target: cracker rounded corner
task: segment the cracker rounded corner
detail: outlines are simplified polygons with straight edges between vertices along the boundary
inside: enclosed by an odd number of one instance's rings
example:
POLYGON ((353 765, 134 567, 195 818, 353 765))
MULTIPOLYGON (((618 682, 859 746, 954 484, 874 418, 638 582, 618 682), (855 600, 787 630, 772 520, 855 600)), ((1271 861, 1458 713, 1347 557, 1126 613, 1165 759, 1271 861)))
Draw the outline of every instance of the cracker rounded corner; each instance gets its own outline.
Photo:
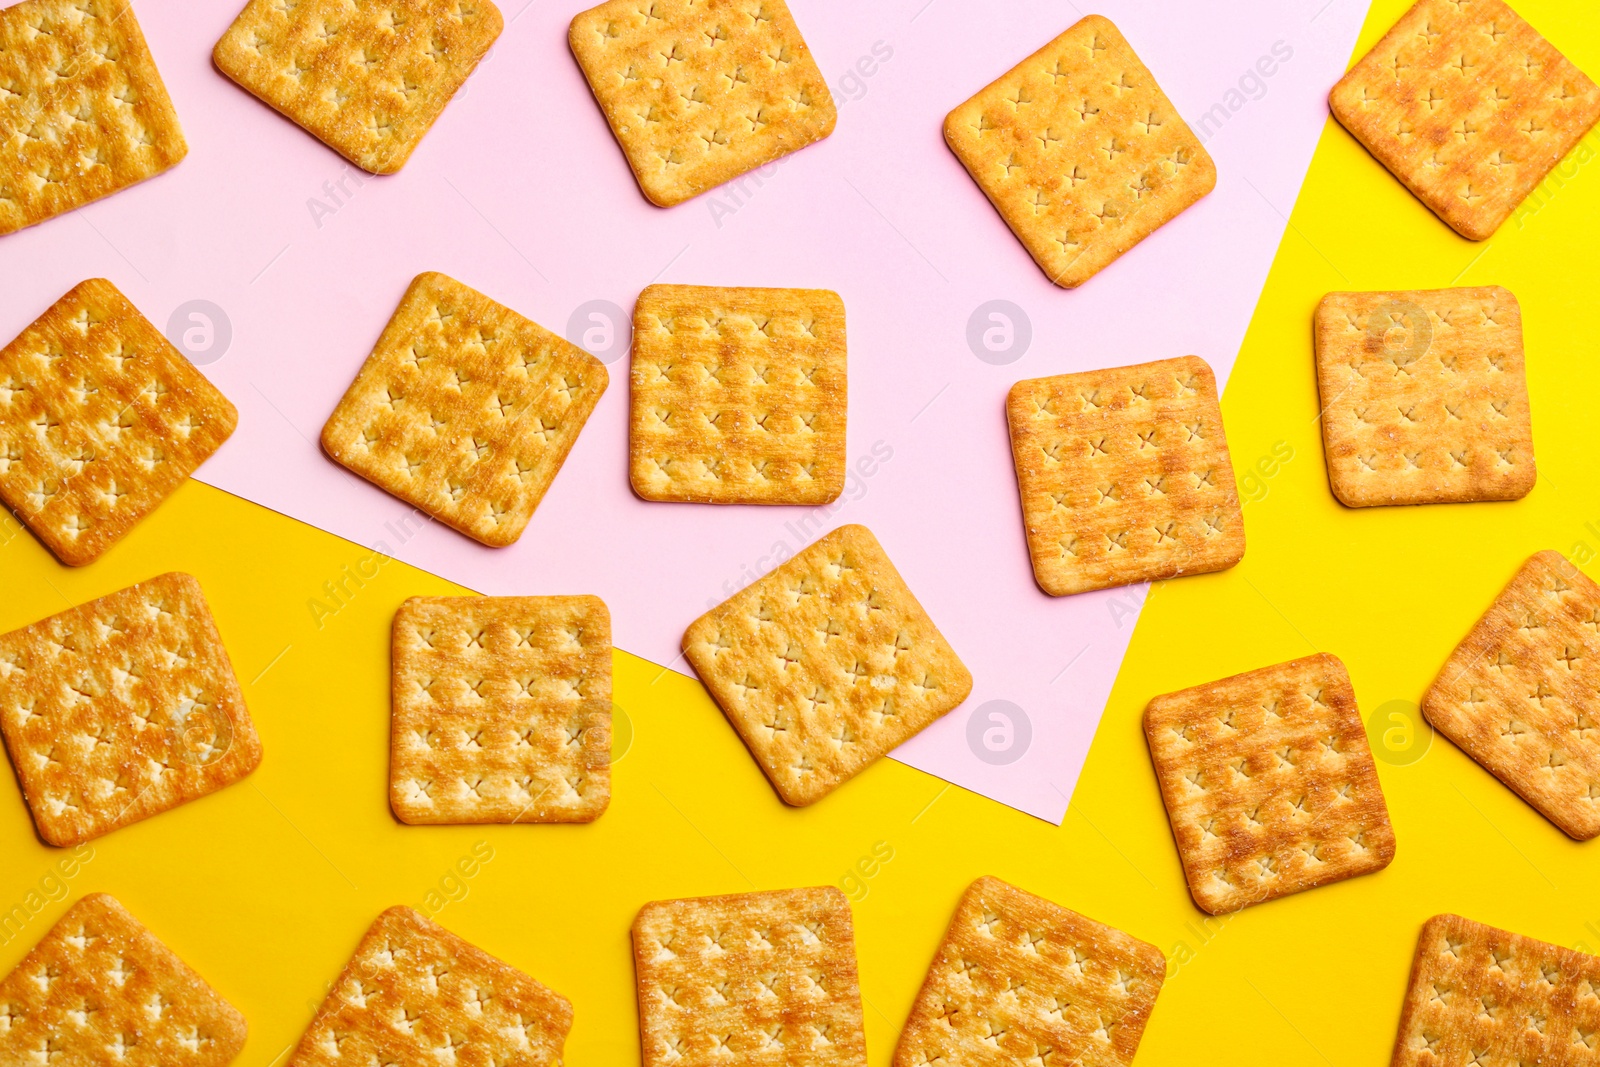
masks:
POLYGON ((1435 213, 1454 231, 1465 239, 1475 242, 1486 241, 1493 236, 1510 215, 1491 217, 1482 212, 1467 210, 1443 210, 1435 209, 1435 213))
POLYGON ((1215 893, 1201 885, 1197 885, 1191 877, 1186 865, 1186 883, 1191 897, 1197 907, 1206 914, 1214 916, 1226 914, 1240 910, 1245 904, 1231 899, 1232 894, 1223 895, 1215 893))
POLYGON ((389 803, 390 809, 396 820, 403 824, 411 826, 426 825, 431 821, 420 817, 420 813, 403 797, 399 778, 392 778, 390 783, 389 796, 389 803))

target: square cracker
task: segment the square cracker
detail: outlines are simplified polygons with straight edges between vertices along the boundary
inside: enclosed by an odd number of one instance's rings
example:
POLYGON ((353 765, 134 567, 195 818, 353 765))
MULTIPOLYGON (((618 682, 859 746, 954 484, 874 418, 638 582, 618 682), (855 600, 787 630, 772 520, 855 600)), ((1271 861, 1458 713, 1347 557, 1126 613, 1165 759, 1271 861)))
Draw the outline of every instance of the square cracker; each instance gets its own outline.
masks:
POLYGON ((1103 16, 1090 14, 948 114, 943 128, 947 143, 1026 249, 1056 285, 1075 288, 1211 191, 1217 179, 1213 161, 1115 25, 1103 16))
POLYGON ((1192 897, 1201 909, 1215 915, 1384 868, 1394 858, 1395 838, 1349 677, 1339 658, 1321 653, 1154 698, 1146 709, 1143 726, 1192 897))
POLYGON ((1166 974, 1166 959, 1157 947, 992 877, 981 877, 969 887, 958 906, 901 1035, 893 1067, 926 1067, 931 1064, 960 1065, 1092 1064, 1121 1067, 1131 1064, 1166 974))
POLYGON ((558 1067, 574 1014, 570 1002, 528 976, 405 906, 397 906, 384 911, 369 928, 286 1063, 286 1067, 346 1067, 351 1064, 412 1064, 457 1063, 465 1067, 500 1064, 522 1067, 558 1067))
POLYGON ((611 626, 606 604, 594 596, 522 597, 412 597, 399 608, 393 624, 393 707, 389 798, 395 814, 406 823, 589 822, 601 815, 610 800, 611 626))
POLYGON ((1425 696, 1422 710, 1430 723, 1568 835, 1582 841, 1600 835, 1600 587, 1558 552, 1547 549, 1530 557, 1452 654, 1425 696))
POLYGON ((660 207, 672 206, 825 137, 833 131, 837 115, 828 87, 783 0, 611 0, 577 15, 568 29, 570 46, 646 198, 660 207))
POLYGON ((815 802, 961 703, 970 692, 973 678, 908 588, 870 530, 857 524, 835 529, 692 623, 683 637, 683 652, 784 801, 796 806, 815 802))
POLYGON ((172 493, 231 435, 237 423, 237 410, 107 279, 90 279, 72 288, 0 352, 0 497, 61 561, 77 567, 94 561, 172 493))
POLYGON ((1027 541, 1037 583, 1048 595, 1059 596, 1119 585, 1227 569, 1240 561, 1246 549, 1243 522, 1213 374, 1204 360, 1190 356, 1144 364, 1020 381, 1009 391, 1007 413, 1027 541))
POLYGON ((1331 112, 1381 163, 1446 223, 1468 239, 1487 240, 1600 117, 1600 89, 1502 0, 1419 0, 1329 93, 1331 112))
POLYGON ((9 233, 69 211, 165 171, 183 159, 188 148, 174 110, 145 41, 130 0, 25 0, 0 11, 0 234, 9 233))
POLYGON ((653 902, 642 907, 632 927, 639 1009, 643 1067, 702 1067, 729 1062, 765 1067, 802 1063, 814 1067, 863 1067, 867 1064, 851 913, 843 892, 830 886, 653 902))
POLYGON ((1534 486, 1536 474, 1524 361, 1520 305, 1508 290, 1492 287, 1402 292, 1335 292, 1324 297, 1315 314, 1315 347, 1327 467, 1334 494, 1349 507, 1518 499, 1534 486))
POLYGON ((429 271, 414 278, 375 347, 322 431, 322 445, 332 458, 382 488, 468 536, 497 548, 518 540, 609 382, 605 367, 588 353, 503 305, 445 275, 429 271))
POLYGON ((1431 917, 1421 929, 1391 1061, 1392 1067, 1444 1067, 1509 1064, 1579 1067, 1595 1064, 1600 1042, 1600 958, 1478 923, 1451 913, 1431 917))
POLYGON ((248 1026, 243 1016, 109 894, 97 893, 84 897, 63 915, 0 985, 0 1061, 9 1064, 181 1064, 190 1067, 222 1067, 232 1061, 245 1043, 248 1026))
POLYGON ((500 11, 488 0, 250 0, 214 48, 213 61, 225 75, 364 170, 382 175, 399 171, 451 99, 497 39, 504 25, 500 11))
POLYGON ((261 747, 227 655, 196 578, 173 571, 0 636, 0 729, 41 837, 51 845, 72 846, 212 793, 245 777, 260 763, 261 747))
POLYGON ((824 504, 836 499, 844 486, 846 461, 847 373, 844 305, 836 293, 826 290, 651 285, 642 292, 634 310, 631 388, 630 480, 637 494, 647 500, 715 503, 824 504))

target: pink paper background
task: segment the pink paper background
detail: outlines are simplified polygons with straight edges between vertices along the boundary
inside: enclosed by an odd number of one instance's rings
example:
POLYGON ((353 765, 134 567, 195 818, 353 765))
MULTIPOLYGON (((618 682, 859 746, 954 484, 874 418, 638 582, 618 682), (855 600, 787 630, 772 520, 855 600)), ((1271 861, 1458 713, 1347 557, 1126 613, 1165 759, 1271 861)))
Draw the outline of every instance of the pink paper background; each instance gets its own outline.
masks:
POLYGON ((240 408, 239 432, 200 472, 202 480, 486 593, 598 593, 611 607, 619 647, 682 670, 677 641, 688 622, 774 561, 843 521, 868 523, 976 678, 970 701, 895 753, 897 758, 1046 819, 1060 821, 1132 630, 1143 587, 1052 600, 1032 583, 1002 410, 1005 391, 1019 378, 1196 353, 1226 377, 1327 115, 1323 97, 1346 66, 1366 9, 1363 0, 1233 0, 1225 8, 1173 0, 1106 0, 1095 9, 1116 21, 1192 126, 1216 104, 1204 133, 1221 175, 1215 192, 1079 290, 1057 290, 1033 264, 941 141, 943 114, 1091 9, 1025 0, 789 0, 841 110, 836 134, 750 181, 664 211, 643 200, 566 46, 566 24, 582 3, 502 0, 507 30, 399 176, 367 177, 214 71, 209 55, 242 0, 141 0, 136 9, 185 128, 191 154, 169 174, 0 242, 0 336, 10 337, 79 279, 107 275, 160 327, 187 300, 213 301, 232 326, 230 347, 204 370, 240 408), (580 304, 600 298, 626 309, 649 282, 832 287, 846 301, 850 356, 850 458, 880 457, 869 477, 856 476, 831 514, 800 509, 647 504, 630 495, 626 478, 627 358, 610 363, 611 385, 521 542, 489 550, 441 526, 406 519, 411 509, 326 460, 316 436, 414 273, 445 271, 561 333, 580 304), (969 316, 991 299, 1013 301, 1031 322, 1031 346, 1008 366, 980 362, 966 341, 969 316), (984 763, 967 743, 972 713, 995 699, 1023 708, 1032 739, 1009 766, 984 763), (1279 47, 1271 78, 1253 73, 1279 47))

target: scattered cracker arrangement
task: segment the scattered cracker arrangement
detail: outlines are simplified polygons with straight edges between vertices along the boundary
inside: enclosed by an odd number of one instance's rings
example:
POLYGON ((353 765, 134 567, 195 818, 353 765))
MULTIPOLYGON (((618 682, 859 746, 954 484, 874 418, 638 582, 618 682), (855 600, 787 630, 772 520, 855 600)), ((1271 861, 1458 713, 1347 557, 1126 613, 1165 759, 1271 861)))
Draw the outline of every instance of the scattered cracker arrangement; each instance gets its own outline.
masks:
POLYGON ((961 703, 972 690, 972 677, 920 605, 871 532, 864 526, 846 525, 835 530, 695 621, 683 637, 684 654, 783 799, 794 806, 814 803, 961 703))
POLYGON ((640 294, 634 313, 631 382, 630 480, 637 494, 647 500, 713 503, 824 504, 838 498, 845 482, 846 364, 844 306, 836 292, 818 290, 651 285, 640 294))
POLYGON ((694 1067, 721 1062, 810 1065, 814 1067, 864 1067, 867 1063, 851 911, 843 892, 831 886, 654 902, 641 908, 632 929, 644 1067, 694 1067))
POLYGON ((599 817, 610 800, 611 655, 610 616, 603 602, 592 596, 551 597, 413 597, 396 614, 393 633, 393 709, 390 775, 391 807, 407 823, 585 822, 599 817))
POLYGON ((1006 409, 1030 555, 1039 587, 1053 596, 1228 568, 1243 558, 1245 543, 1241 510, 1221 417, 1215 378, 1207 364, 1195 356, 1158 362, 1023 381, 1011 387, 1006 409))
POLYGON ((784 0, 610 0, 573 18, 568 42, 646 198, 661 207, 673 206, 831 134, 838 116, 831 94, 784 0))
POLYGON ((1333 115, 1398 179, 1454 230, 1472 240, 1487 240, 1600 118, 1600 89, 1502 0, 1419 0, 1334 88, 1328 98, 1333 115))
POLYGON ((609 382, 605 367, 587 353, 539 325, 446 275, 430 272, 415 277, 375 347, 322 431, 322 446, 336 461, 447 525, 492 547, 513 544, 521 535, 609 382))
POLYGON ((159 1064, 189 1067, 222 1067, 232 1061, 246 1041, 246 1019, 109 894, 95 893, 84 897, 64 914, 11 973, 0 981, 0 1060, 10 1064, 159 1064))
POLYGON ((451 99, 500 35, 504 19, 490 0, 251 0, 216 45, 212 59, 224 74, 359 167, 378 175, 399 171, 451 99))
POLYGON ((235 408, 108 280, 91 278, 69 291, 0 352, 0 498, 60 560, 75 567, 93 562, 171 494, 231 435, 238 419, 235 408))
POLYGON ((1212 190, 1217 176, 1213 161, 1116 26, 1103 16, 1089 15, 948 114, 943 128, 947 143, 1036 262, 1056 284, 1070 289, 1083 283, 1212 190))
POLYGON ((1167 960, 1157 947, 991 877, 982 877, 969 887, 957 908, 900 1037, 893 1067, 926 1067, 933 1064, 1095 1063, 1118 1067, 1131 1064, 1167 972, 1167 960))

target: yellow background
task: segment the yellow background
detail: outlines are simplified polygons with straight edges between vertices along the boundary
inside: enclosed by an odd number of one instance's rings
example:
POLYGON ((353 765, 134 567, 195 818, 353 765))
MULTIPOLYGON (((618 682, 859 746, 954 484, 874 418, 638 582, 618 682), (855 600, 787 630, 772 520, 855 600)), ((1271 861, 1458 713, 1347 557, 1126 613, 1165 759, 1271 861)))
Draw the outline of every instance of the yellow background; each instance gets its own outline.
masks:
MULTIPOLYGON (((65 884, 70 897, 110 890, 247 1015, 252 1033, 240 1064, 269 1065, 284 1057, 371 918, 394 902, 421 907, 479 840, 495 853, 435 916, 440 922, 566 995, 577 1008, 566 1060, 576 1067, 638 1060, 628 924, 647 899, 824 883, 848 888, 854 907, 870 1062, 884 1066, 957 896, 974 876, 994 874, 1156 943, 1175 960, 1139 1055, 1139 1063, 1386 1064, 1417 927, 1445 909, 1560 943, 1600 948, 1600 844, 1576 845, 1441 738, 1413 737, 1414 749, 1378 766, 1400 844, 1388 871, 1207 921, 1188 899, 1137 721, 1150 696, 1317 650, 1336 652, 1348 664, 1364 713, 1414 706, 1448 653, 1524 557, 1541 548, 1600 550, 1600 466, 1594 462, 1600 355, 1593 328, 1600 281, 1600 132, 1487 244, 1457 238, 1330 121, 1223 401, 1239 475, 1276 451, 1294 456, 1246 485, 1249 553, 1234 571, 1164 584, 1151 594, 1064 825, 1056 828, 887 760, 812 809, 784 808, 698 684, 619 652, 614 696, 634 736, 615 770, 613 807, 592 827, 403 828, 386 808, 389 619, 404 597, 460 590, 393 561, 319 626, 306 603, 371 556, 363 549, 197 483, 186 487, 99 564, 68 571, 8 519, 0 531, 1 631, 173 568, 197 574, 211 602, 265 746, 263 766, 241 785, 95 841, 92 858, 65 884), (1540 482, 1521 503, 1348 510, 1328 493, 1310 348, 1310 312, 1325 291, 1492 283, 1512 288, 1523 305, 1540 482)), ((0 945, 0 971, 9 970, 69 903, 30 896, 63 854, 39 844, 12 776, 0 781, 0 907, 40 905, 27 927, 0 945)), ((1591 0, 1522 0, 1517 7, 1584 69, 1600 73, 1600 25, 1591 0)), ((1377 0, 1361 40, 1364 52, 1403 10, 1406 0, 1377 0)))

